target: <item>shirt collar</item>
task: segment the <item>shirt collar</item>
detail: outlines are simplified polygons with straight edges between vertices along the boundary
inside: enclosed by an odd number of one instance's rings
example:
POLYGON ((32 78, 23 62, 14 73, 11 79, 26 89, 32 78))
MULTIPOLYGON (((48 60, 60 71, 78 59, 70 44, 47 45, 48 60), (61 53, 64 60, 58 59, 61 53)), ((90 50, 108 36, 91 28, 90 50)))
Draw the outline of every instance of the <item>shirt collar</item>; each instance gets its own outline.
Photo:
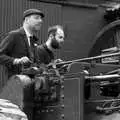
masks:
POLYGON ((34 35, 30 33, 29 32, 24 25, 23 27, 28 38, 29 37, 34 35))

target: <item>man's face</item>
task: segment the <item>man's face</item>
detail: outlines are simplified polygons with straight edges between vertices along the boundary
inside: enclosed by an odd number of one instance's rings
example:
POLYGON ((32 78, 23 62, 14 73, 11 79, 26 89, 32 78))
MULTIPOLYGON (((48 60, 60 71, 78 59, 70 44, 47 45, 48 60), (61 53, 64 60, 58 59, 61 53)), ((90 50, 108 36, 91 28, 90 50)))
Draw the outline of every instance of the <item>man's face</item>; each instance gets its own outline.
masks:
POLYGON ((64 41, 64 33, 62 29, 58 29, 55 35, 55 39, 60 43, 63 43, 64 41))
POLYGON ((41 26, 43 21, 41 16, 36 14, 32 14, 34 15, 29 16, 27 20, 27 22, 32 30, 40 30, 41 26))
POLYGON ((52 47, 55 49, 60 49, 61 48, 63 43, 64 43, 64 31, 63 30, 59 28, 58 30, 57 28, 57 32, 56 32, 54 37, 52 41, 52 47))

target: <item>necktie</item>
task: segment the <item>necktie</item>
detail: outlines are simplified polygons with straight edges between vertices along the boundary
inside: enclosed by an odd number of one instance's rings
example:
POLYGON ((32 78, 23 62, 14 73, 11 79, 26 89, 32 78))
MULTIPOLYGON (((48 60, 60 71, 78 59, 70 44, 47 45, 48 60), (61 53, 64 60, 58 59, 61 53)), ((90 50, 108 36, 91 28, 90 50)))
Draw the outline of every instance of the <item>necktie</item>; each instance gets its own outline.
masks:
POLYGON ((30 58, 33 63, 34 61, 34 37, 32 36, 30 36, 30 58))

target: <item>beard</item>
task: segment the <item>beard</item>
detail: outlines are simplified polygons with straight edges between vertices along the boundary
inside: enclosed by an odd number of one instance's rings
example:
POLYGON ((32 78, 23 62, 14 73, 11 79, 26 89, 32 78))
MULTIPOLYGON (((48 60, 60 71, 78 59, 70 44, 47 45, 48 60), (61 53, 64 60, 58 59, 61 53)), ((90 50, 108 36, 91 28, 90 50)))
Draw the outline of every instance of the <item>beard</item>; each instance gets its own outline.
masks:
POLYGON ((52 39, 51 46, 53 49, 60 49, 61 48, 60 44, 55 38, 55 37, 52 39))

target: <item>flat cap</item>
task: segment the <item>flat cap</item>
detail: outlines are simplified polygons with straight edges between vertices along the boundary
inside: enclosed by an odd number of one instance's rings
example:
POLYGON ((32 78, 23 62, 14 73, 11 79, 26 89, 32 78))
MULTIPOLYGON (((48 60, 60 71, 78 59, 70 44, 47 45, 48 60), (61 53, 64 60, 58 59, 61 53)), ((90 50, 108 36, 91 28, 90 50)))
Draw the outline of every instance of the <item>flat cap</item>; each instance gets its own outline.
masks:
POLYGON ((33 14, 37 14, 41 16, 43 18, 44 17, 44 13, 40 10, 36 9, 27 9, 29 10, 25 10, 23 14, 23 19, 28 16, 32 15, 33 14))

